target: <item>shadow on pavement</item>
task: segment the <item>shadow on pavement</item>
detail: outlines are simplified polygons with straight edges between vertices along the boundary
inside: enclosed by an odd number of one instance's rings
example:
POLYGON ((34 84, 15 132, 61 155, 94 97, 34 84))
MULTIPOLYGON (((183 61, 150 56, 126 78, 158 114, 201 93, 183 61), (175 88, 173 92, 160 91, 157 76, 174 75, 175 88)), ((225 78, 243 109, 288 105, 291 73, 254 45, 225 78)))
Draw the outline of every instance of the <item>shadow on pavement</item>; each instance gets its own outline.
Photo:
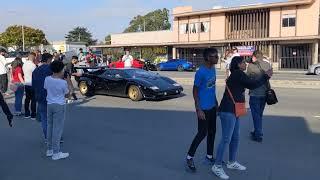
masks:
MULTIPOLYGON (((191 174, 185 171, 184 160, 187 150, 196 131, 195 112, 183 111, 152 110, 138 109, 86 107, 74 104, 68 108, 64 134, 65 142, 63 146, 63 151, 68 151, 72 154, 69 159, 56 162, 51 161, 45 157, 45 147, 41 136, 40 123, 22 118, 15 119, 14 128, 7 127, 7 122, 3 120, 0 123, 0 141, 2 145, 0 149, 0 180, 35 180, 39 179, 54 180, 58 179, 97 180, 115 179, 124 180, 192 180, 196 179, 207 180, 217 179, 210 171, 211 166, 203 164, 206 146, 201 144, 196 155, 196 163, 198 170, 196 174, 191 174)), ((320 158, 319 134, 311 132, 305 119, 301 117, 273 116, 266 116, 264 121, 265 133, 265 138, 262 144, 255 143, 249 140, 249 134, 252 124, 249 117, 241 119, 241 134, 239 160, 248 167, 248 171, 242 173, 226 170, 232 179, 243 180, 278 180, 283 179, 300 180, 307 176, 311 179, 318 179, 318 165, 320 158)), ((216 141, 216 148, 220 135, 220 119, 217 124, 218 129, 216 141)), ((2 113, 0 119, 4 119, 2 113)))

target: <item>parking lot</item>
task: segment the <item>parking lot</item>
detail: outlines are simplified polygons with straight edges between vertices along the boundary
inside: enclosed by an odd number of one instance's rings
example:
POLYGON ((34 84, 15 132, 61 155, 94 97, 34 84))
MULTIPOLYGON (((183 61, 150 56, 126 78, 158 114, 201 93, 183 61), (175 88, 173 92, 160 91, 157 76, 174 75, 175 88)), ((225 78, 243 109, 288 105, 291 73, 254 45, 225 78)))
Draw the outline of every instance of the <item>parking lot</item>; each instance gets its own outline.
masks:
MULTIPOLYGON (((68 105, 67 117, 64 135, 65 142, 63 146, 63 151, 69 151, 71 155, 69 159, 55 162, 45 157, 45 147, 41 134, 40 123, 20 118, 15 119, 14 128, 9 128, 3 119, 0 123, 0 140, 2 144, 0 151, 0 176, 0 180, 71 179, 86 180, 91 179, 95 180, 116 179, 123 180, 132 179, 143 180, 152 179, 157 180, 170 179, 174 180, 203 179, 217 179, 210 170, 211 165, 204 164, 205 144, 200 146, 196 155, 196 164, 199 171, 195 174, 187 173, 184 166, 186 152, 196 131, 196 116, 193 110, 193 100, 191 94, 192 86, 185 86, 184 96, 164 101, 149 101, 133 102, 125 98, 95 96, 77 104, 68 105)), ((265 138, 262 144, 251 142, 248 135, 252 127, 250 115, 241 119, 241 134, 239 160, 249 168, 245 173, 227 171, 232 179, 243 180, 251 179, 268 180, 288 179, 299 180, 304 178, 317 179, 319 175, 317 165, 320 159, 319 147, 320 128, 318 90, 305 90, 283 89, 276 89, 278 93, 280 104, 267 108, 264 121, 265 133, 265 138)), ((216 147, 220 136, 220 123, 217 123, 218 130, 216 141, 216 147)), ((219 87, 217 92, 220 100, 223 89, 219 87)), ((12 97, 7 100, 12 106, 12 97)), ((0 118, 4 119, 3 113, 0 118)))

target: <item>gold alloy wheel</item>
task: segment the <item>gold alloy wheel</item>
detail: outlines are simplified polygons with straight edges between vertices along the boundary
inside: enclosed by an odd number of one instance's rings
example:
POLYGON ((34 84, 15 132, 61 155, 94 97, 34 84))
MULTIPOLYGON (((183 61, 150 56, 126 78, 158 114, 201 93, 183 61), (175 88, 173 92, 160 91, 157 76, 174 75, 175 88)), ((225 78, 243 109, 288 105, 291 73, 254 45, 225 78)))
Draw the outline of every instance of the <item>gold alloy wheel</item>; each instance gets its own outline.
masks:
POLYGON ((130 99, 134 101, 138 101, 142 99, 142 96, 140 91, 138 87, 133 85, 131 86, 130 87, 128 93, 130 99))
POLYGON ((88 91, 88 87, 86 83, 87 82, 82 82, 84 81, 80 82, 79 87, 79 89, 82 95, 86 95, 88 91))

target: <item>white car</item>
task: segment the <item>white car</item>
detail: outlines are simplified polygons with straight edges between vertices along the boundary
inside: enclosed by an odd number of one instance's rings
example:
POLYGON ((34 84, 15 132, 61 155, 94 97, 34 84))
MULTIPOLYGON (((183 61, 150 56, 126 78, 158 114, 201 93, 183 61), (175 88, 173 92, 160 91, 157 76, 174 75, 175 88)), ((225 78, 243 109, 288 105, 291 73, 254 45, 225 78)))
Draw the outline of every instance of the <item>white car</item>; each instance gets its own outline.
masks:
POLYGON ((320 75, 320 63, 312 65, 311 65, 308 70, 308 74, 313 74, 320 75))
POLYGON ((10 52, 9 51, 8 56, 6 59, 6 65, 9 67, 11 67, 11 64, 18 55, 21 57, 23 62, 25 62, 27 60, 29 52, 10 52))

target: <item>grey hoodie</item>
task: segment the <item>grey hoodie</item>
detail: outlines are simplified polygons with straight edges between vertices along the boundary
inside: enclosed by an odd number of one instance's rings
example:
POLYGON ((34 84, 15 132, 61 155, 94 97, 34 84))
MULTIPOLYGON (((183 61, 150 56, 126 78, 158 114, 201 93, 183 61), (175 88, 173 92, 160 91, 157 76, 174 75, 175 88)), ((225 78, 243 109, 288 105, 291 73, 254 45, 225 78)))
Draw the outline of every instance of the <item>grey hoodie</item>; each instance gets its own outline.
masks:
MULTIPOLYGON (((266 71, 272 68, 271 67, 269 63, 263 60, 259 60, 253 63, 250 63, 247 68, 247 75, 251 78, 256 80, 262 77, 264 73, 260 71, 258 64, 260 64, 261 68, 265 71, 266 71)), ((249 93, 250 96, 264 97, 266 96, 267 84, 265 84, 261 86, 260 87, 253 90, 250 90, 249 93)))

